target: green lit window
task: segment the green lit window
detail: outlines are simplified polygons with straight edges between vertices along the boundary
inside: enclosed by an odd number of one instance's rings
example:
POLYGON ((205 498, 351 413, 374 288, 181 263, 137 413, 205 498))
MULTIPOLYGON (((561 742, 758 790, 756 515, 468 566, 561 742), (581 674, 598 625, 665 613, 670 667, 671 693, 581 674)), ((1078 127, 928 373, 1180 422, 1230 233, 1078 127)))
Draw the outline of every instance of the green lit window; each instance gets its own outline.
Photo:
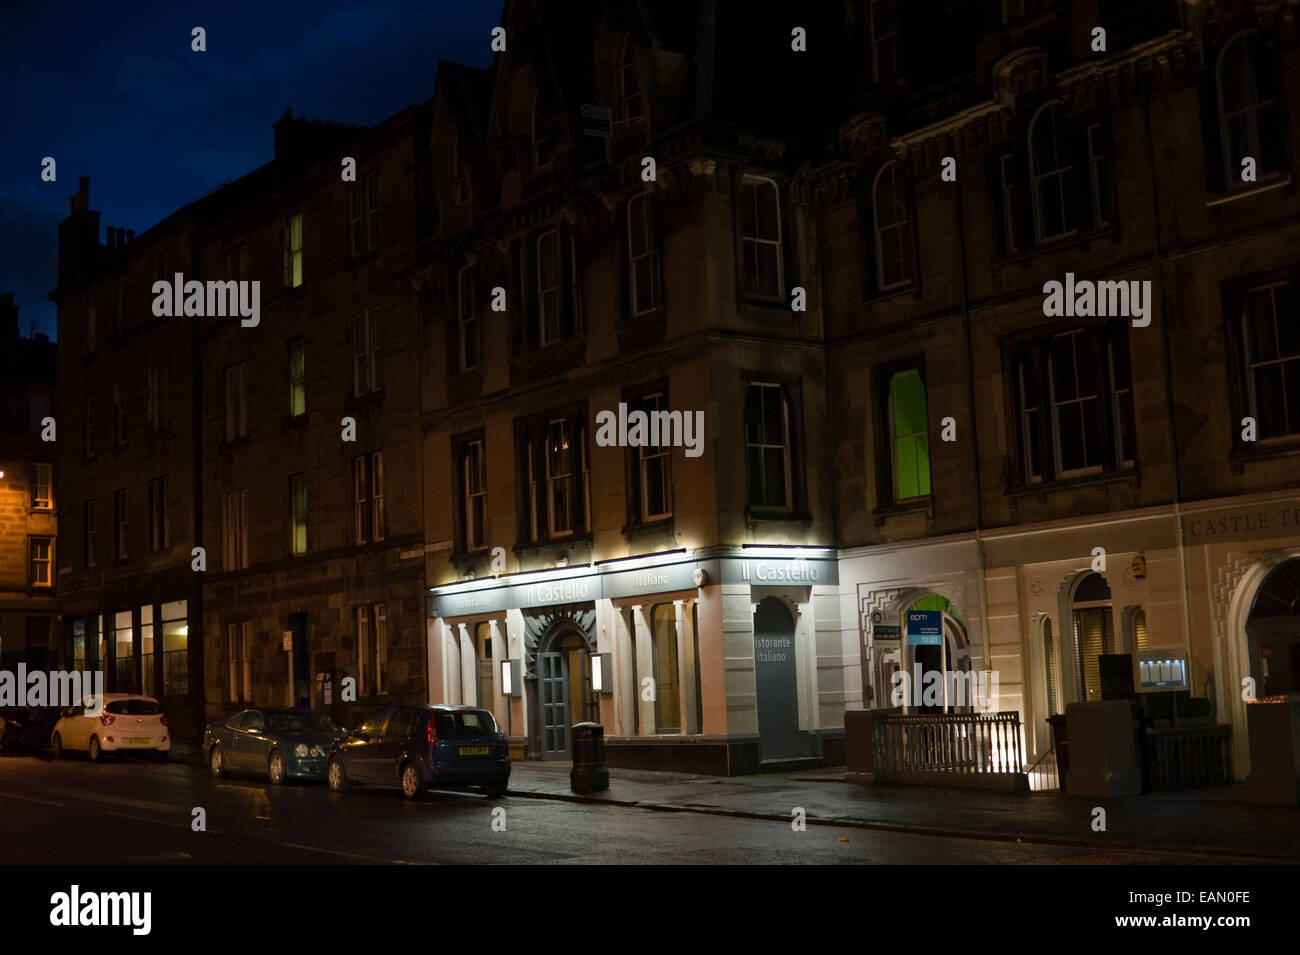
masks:
POLYGON ((931 491, 926 399, 923 381, 918 369, 911 369, 891 375, 889 389, 889 412, 894 500, 899 501, 928 496, 931 491))
POLYGON ((305 344, 300 339, 289 344, 289 410, 291 416, 296 417, 305 414, 305 344))
POLYGON ((302 215, 293 215, 286 223, 285 230, 284 261, 284 280, 287 288, 296 288, 303 284, 303 254, 302 215))

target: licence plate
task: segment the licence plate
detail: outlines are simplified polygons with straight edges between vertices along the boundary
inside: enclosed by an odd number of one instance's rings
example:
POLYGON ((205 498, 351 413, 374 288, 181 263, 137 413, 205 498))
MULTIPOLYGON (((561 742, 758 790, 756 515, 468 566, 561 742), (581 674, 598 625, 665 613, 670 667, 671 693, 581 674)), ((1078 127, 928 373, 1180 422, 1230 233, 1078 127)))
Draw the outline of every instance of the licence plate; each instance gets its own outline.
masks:
POLYGON ((489 754, 489 747, 485 746, 462 746, 458 748, 459 754, 463 756, 485 756, 489 754))
POLYGON ((129 744, 145 744, 151 742, 151 739, 147 737, 137 737, 133 738, 127 738, 126 741, 129 744))

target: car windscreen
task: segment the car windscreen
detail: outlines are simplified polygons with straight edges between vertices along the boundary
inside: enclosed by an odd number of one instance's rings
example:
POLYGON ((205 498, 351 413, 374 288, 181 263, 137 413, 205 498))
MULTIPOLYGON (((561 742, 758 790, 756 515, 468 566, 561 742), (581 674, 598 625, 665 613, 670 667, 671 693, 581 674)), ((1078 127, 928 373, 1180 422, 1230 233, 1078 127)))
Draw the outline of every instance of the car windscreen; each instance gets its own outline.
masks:
POLYGON ((281 732, 293 734, 298 734, 306 732, 333 733, 341 732, 337 726, 328 719, 318 714, 308 713, 273 713, 269 715, 269 729, 273 732, 281 732))
POLYGON ((159 702, 154 700, 138 699, 109 701, 104 708, 109 714, 142 716, 151 715, 162 715, 162 708, 159 702))
POLYGON ((437 714, 437 730, 439 736, 453 737, 458 736, 496 734, 499 730, 493 717, 487 710, 466 710, 464 711, 442 712, 437 714))

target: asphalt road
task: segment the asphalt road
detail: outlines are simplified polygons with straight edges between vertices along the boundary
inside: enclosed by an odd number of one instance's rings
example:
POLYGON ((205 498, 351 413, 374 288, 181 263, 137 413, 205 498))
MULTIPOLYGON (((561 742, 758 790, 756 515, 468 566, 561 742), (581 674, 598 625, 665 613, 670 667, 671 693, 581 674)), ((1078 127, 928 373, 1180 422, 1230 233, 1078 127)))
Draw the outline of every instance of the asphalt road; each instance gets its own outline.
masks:
POLYGON ((290 784, 279 788, 253 778, 213 779, 201 766, 128 760, 93 764, 83 759, 0 757, 0 864, 328 864, 332 863, 495 864, 595 863, 666 864, 766 863, 793 864, 1113 864, 1225 862, 1231 860, 1175 854, 1035 845, 813 825, 797 833, 789 823, 512 796, 493 801, 475 793, 431 793, 411 803, 392 790, 362 789, 335 795, 320 784, 290 784), (191 829, 196 807, 205 810, 206 832, 191 829))

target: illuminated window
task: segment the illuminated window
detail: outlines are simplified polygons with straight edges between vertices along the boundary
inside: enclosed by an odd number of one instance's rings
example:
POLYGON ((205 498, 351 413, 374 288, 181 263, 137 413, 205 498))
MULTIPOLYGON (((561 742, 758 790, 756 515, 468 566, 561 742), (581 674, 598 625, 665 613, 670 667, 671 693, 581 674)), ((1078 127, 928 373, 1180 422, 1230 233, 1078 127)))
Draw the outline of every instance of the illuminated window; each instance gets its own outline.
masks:
POLYGON ((307 525, 308 513, 307 482, 305 472, 290 476, 291 532, 291 553, 296 556, 306 554, 308 546, 308 529, 307 525))
POLYGON ((928 496, 931 490, 926 393, 919 369, 914 368, 892 374, 889 384, 888 412, 890 431, 894 502, 928 496))
POLYGON ((300 213, 288 219, 284 228, 284 281, 287 288, 297 288, 303 284, 303 246, 302 217, 300 213))

